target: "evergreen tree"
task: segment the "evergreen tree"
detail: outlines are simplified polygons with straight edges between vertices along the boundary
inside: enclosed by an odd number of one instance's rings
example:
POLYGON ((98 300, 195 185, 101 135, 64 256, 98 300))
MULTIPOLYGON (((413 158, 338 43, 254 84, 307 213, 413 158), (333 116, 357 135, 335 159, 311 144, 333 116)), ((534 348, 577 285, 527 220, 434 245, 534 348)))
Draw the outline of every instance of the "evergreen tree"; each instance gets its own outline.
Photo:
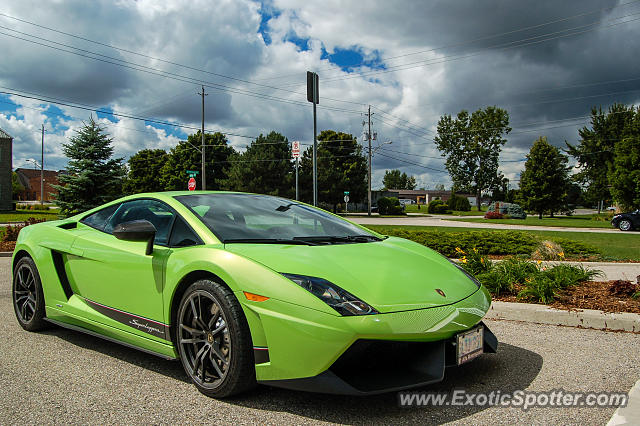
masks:
POLYGON ((570 169, 567 165, 568 159, 559 149, 549 144, 546 137, 540 137, 534 143, 529 153, 526 157, 525 170, 521 173, 520 188, 517 198, 523 209, 538 213, 540 220, 544 212, 551 212, 560 211, 566 204, 566 197, 569 180, 568 173, 570 169))
POLYGON ((63 152, 69 160, 66 173, 59 176, 60 185, 55 186, 58 196, 55 202, 59 207, 62 215, 67 216, 88 210, 117 198, 122 195, 122 181, 126 171, 124 167, 122 158, 111 159, 113 153, 112 140, 96 122, 92 116, 88 123, 83 123, 83 125, 70 140, 68 144, 63 144, 63 152))

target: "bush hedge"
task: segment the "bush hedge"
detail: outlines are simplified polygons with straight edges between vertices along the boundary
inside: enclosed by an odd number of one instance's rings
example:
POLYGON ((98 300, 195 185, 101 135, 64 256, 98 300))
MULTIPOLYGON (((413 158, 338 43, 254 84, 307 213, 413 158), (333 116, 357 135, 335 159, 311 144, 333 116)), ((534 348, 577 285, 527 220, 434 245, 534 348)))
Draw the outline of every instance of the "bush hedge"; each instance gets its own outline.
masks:
MULTIPOLYGON (((529 233, 520 231, 503 231, 499 232, 489 231, 476 231, 446 232, 435 230, 410 230, 393 227, 384 227, 376 231, 380 233, 408 239, 419 243, 433 249, 446 256, 456 258, 460 257, 460 253, 456 251, 456 247, 468 252, 476 248, 481 254, 496 255, 530 255, 535 251, 542 239, 529 233)), ((560 245, 564 251, 564 257, 586 257, 600 254, 599 250, 595 247, 584 243, 562 238, 555 237, 551 240, 560 245)))

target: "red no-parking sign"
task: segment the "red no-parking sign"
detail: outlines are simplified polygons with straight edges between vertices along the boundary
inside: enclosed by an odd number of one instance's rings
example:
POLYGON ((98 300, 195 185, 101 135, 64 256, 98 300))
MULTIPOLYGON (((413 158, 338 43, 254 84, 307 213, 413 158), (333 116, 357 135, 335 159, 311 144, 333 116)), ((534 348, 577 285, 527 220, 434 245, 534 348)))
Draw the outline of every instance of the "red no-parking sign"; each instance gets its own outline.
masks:
POLYGON ((190 191, 194 191, 196 188, 196 182, 195 178, 191 177, 188 182, 188 190, 190 191))

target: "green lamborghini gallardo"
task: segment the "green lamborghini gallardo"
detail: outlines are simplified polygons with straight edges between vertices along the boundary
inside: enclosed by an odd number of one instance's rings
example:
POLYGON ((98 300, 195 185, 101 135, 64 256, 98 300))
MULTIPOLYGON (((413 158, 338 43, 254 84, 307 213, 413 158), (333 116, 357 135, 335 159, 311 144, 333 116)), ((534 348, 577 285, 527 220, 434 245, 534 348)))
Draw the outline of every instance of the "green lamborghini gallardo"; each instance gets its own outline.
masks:
POLYGON ((458 365, 497 349, 497 339, 481 321, 490 306, 490 295, 478 281, 446 258, 419 244, 399 238, 383 236, 312 206, 279 197, 231 192, 162 192, 125 197, 67 219, 31 225, 20 231, 12 261, 13 278, 12 297, 18 322, 25 330, 36 331, 52 324, 91 334, 170 359, 180 359, 188 376, 201 392, 216 398, 240 393, 257 383, 316 392, 363 395, 416 387, 443 380, 445 367, 458 365))

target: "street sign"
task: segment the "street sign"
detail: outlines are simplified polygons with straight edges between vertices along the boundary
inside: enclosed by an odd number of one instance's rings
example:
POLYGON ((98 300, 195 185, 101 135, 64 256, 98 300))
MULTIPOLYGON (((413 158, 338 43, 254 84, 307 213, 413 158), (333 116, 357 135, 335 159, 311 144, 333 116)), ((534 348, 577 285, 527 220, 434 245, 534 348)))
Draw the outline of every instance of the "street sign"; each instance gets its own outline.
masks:
POLYGON ((191 177, 188 182, 188 190, 191 191, 195 191, 196 187, 196 181, 194 177, 191 177))
POLYGON ((300 142, 298 141, 293 141, 292 144, 292 156, 295 160, 295 158, 300 158, 300 142))
POLYGON ((349 196, 350 195, 345 195, 344 198, 345 203, 348 203, 350 199, 349 196))
POLYGON ((189 177, 193 178, 201 172, 197 171, 187 170, 186 173, 189 177))
POLYGON ((344 191, 344 195, 348 195, 351 193, 348 191, 344 191))
POLYGON ((309 71, 307 71, 307 98, 308 102, 312 102, 319 105, 319 78, 317 74, 309 71))

